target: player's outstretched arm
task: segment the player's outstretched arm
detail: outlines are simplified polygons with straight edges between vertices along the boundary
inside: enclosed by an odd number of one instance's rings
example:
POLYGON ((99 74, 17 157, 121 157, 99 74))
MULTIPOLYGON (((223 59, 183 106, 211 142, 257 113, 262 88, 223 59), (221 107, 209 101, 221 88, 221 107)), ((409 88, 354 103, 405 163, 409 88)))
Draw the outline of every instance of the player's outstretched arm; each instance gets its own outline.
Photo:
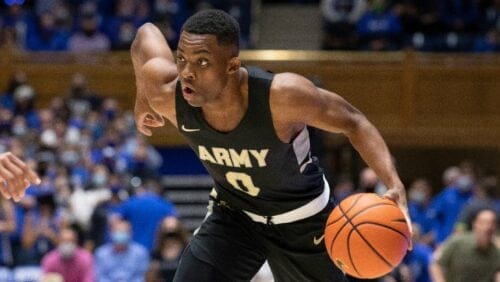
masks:
POLYGON ((287 105, 285 110, 280 106, 280 110, 292 124, 305 124, 331 132, 342 133, 347 136, 352 144, 364 160, 379 176, 383 182, 389 189, 385 196, 397 202, 407 218, 408 223, 411 232, 411 222, 408 213, 405 189, 394 166, 388 147, 377 129, 362 113, 337 94, 317 87, 303 76, 287 73, 276 75, 273 86, 285 95, 277 95, 273 97, 284 97, 277 103, 287 105))
POLYGON ((160 127, 164 125, 164 120, 157 108, 150 105, 162 105, 158 109, 165 109, 169 107, 164 103, 168 103, 172 98, 169 89, 174 89, 172 86, 177 75, 177 71, 173 54, 164 37, 160 30, 154 24, 147 23, 139 28, 135 38, 131 46, 131 56, 134 69, 136 84, 135 118, 137 127, 140 132, 148 136, 152 136, 152 130, 148 127, 160 127))
POLYGON ((13 199, 18 202, 24 195, 27 188, 32 184, 40 184, 41 181, 37 174, 21 160, 13 154, 9 152, 0 154, 0 191, 5 198, 9 199, 13 199))

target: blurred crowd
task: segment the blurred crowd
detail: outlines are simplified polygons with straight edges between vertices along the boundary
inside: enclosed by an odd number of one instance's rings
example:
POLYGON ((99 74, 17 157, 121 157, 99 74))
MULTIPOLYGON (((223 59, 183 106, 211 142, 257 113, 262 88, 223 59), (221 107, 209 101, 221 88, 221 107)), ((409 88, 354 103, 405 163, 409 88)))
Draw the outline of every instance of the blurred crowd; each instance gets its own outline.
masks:
POLYGON ((169 281, 160 277, 172 277, 180 254, 187 242, 188 236, 179 219, 174 205, 165 198, 159 175, 162 158, 155 148, 148 144, 142 136, 136 132, 132 113, 121 110, 115 99, 104 98, 91 90, 83 74, 75 74, 67 93, 55 97, 46 109, 37 107, 37 95, 23 72, 17 72, 13 76, 7 89, 0 93, 0 152, 10 151, 24 159, 42 177, 42 184, 28 188, 26 196, 16 203, 2 198, 0 202, 0 266, 0 281, 11 281, 1 277, 13 269, 18 281, 37 281, 41 273, 59 273, 67 281, 93 281, 94 274, 98 281, 143 281, 146 274, 153 281, 169 281))
POLYGON ((240 0, 223 1, 219 0, 151 0, 145 1, 131 0, 4 0, 0 4, 0 45, 6 45, 15 48, 30 51, 62 51, 85 52, 99 52, 113 50, 128 50, 138 27, 147 22, 153 22, 158 26, 172 46, 176 46, 181 26, 187 17, 200 9, 209 8, 215 8, 225 10, 237 19, 241 26, 241 44, 242 48, 248 48, 250 43, 250 1, 240 0))
MULTIPOLYGON (((442 187, 432 187, 431 182, 425 178, 418 178, 407 186, 407 193, 409 213, 413 224, 413 250, 407 254, 402 264, 382 281, 412 281, 420 282, 443 281, 494 281, 494 272, 498 273, 496 279, 500 279, 500 237, 495 229, 500 219, 500 188, 496 176, 485 175, 470 162, 465 161, 458 165, 447 168, 442 175, 442 187), (446 280, 439 280, 433 272, 436 267, 447 270, 446 280), (469 245, 474 247, 463 252, 455 245, 458 240, 462 250, 469 245), (476 265, 470 269, 469 260, 475 260, 476 265), (456 276, 447 276, 451 274, 456 276)), ((366 167, 359 175, 359 182, 357 186, 349 179, 342 180, 335 186, 334 191, 335 200, 339 202, 353 193, 364 192, 369 192, 383 195, 387 190, 373 170, 366 167)))
MULTIPOLYGON (((252 17, 252 2, 245 0, 150 0, 146 1, 130 0, 4 0, 0 4, 0 45, 31 51, 55 51, 62 50, 78 52, 96 52, 112 50, 128 50, 138 27, 146 22, 153 22, 158 26, 172 46, 176 46, 181 26, 185 19, 200 9, 213 8, 225 10, 237 19, 241 28, 241 48, 254 48, 251 35, 252 17)), ((264 1, 263 5, 275 3, 284 3, 295 4, 300 10, 300 5, 318 5, 322 15, 323 21, 322 37, 321 48, 327 50, 398 50, 409 48, 421 51, 450 52, 495 52, 500 50, 500 0, 445 0, 441 1, 423 0, 315 0, 264 1)))
POLYGON ((398 50, 404 48, 409 48, 422 51, 449 52, 494 52, 500 50, 500 0, 442 0, 438 1, 430 0, 322 0, 321 9, 324 21, 322 49, 374 50, 398 50))

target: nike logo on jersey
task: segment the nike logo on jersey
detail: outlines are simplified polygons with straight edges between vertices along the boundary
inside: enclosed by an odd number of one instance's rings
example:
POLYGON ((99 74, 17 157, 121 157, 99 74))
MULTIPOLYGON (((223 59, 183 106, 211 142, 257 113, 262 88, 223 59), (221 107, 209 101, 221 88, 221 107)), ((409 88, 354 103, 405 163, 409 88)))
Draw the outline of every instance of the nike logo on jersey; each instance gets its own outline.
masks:
POLYGON ((314 245, 319 245, 323 240, 325 235, 320 236, 318 239, 315 235, 314 237, 313 240, 314 245))
POLYGON ((202 130, 199 128, 186 128, 184 124, 181 127, 182 130, 186 132, 196 132, 202 130))
POLYGON ((239 150, 231 148, 224 148, 216 147, 206 148, 205 146, 199 145, 198 148, 198 155, 201 160, 204 161, 229 167, 243 167, 247 168, 258 167, 267 167, 266 159, 269 149, 262 149, 258 150, 252 149, 245 149, 239 150))

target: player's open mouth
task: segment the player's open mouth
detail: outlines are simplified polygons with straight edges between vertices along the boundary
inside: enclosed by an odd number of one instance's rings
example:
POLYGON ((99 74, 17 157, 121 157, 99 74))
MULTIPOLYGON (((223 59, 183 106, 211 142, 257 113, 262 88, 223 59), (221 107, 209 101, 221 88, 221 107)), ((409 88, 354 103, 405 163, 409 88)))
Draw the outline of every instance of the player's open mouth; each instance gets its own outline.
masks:
POLYGON ((188 87, 183 87, 183 92, 186 94, 193 94, 194 92, 194 90, 192 88, 188 87))

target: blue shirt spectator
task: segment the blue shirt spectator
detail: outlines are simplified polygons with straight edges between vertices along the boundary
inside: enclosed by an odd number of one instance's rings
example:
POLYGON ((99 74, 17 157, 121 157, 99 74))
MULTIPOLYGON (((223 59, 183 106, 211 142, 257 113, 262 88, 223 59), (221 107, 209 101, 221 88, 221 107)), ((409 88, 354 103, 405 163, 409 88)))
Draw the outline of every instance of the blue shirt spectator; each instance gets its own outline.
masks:
POLYGON ((69 37, 68 33, 59 29, 56 25, 54 16, 48 12, 41 15, 37 20, 37 24, 31 25, 31 28, 28 29, 26 41, 26 48, 31 51, 63 51, 67 49, 67 42, 69 37))
POLYGON ((176 216, 176 211, 173 204, 167 201, 156 192, 153 192, 154 189, 158 189, 158 184, 149 184, 147 189, 148 191, 140 191, 137 195, 133 196, 124 202, 118 209, 118 215, 131 223, 133 234, 133 240, 144 246, 149 250, 151 250, 153 246, 153 242, 156 230, 158 225, 164 217, 171 216, 176 216))
POLYGON ((455 185, 447 187, 433 199, 429 209, 429 217, 432 218, 432 228, 435 233, 435 240, 438 244, 442 242, 452 233, 455 224, 462 209, 472 196, 471 187, 463 187, 466 186, 470 186, 471 184, 462 186, 462 185, 455 184, 455 185))
POLYGON ((433 251, 430 247, 422 243, 418 242, 413 245, 413 250, 409 252, 406 256, 403 261, 410 269, 413 280, 410 281, 421 282, 431 282, 430 274, 428 270, 432 260, 433 251))
POLYGON ((130 240, 130 226, 127 221, 114 222, 112 233, 112 242, 104 245, 98 248, 95 253, 96 277, 96 282, 116 282, 120 281, 135 282, 140 282, 144 281, 144 277, 149 263, 149 251, 141 245, 130 240))
POLYGON ((360 37, 362 48, 368 50, 393 50, 397 49, 397 40, 402 31, 402 27, 399 19, 392 11, 384 0, 372 1, 369 8, 360 19, 357 26, 357 30, 360 37))
POLYGON ((418 179, 412 183, 408 191, 408 208, 410 216, 414 224, 418 224, 423 234, 430 232, 432 227, 431 218, 429 218, 428 209, 430 204, 431 196, 432 189, 428 181, 424 179, 418 179))

